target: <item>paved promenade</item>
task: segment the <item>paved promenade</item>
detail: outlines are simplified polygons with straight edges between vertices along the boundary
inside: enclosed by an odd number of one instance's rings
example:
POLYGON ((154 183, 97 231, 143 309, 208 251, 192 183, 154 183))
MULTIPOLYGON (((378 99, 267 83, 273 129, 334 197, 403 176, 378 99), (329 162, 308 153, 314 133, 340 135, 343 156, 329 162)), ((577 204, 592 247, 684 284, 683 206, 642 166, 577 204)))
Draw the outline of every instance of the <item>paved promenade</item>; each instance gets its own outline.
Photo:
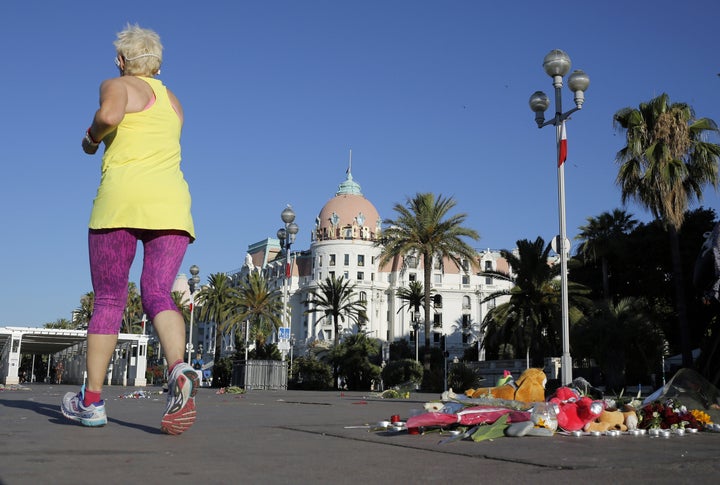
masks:
POLYGON ((121 399, 136 388, 108 387, 104 394, 110 422, 104 428, 90 429, 67 422, 58 410, 61 396, 77 387, 34 384, 27 390, 7 390, 0 392, 0 484, 5 485, 49 483, 56 484, 239 484, 327 484, 510 483, 514 484, 607 483, 716 483, 720 474, 720 433, 700 433, 672 438, 570 436, 503 438, 485 442, 459 441, 441 445, 439 434, 411 435, 404 433, 371 432, 365 427, 399 414, 403 418, 438 395, 416 394, 405 400, 383 400, 373 395, 354 392, 252 391, 241 395, 217 394, 215 389, 202 388, 197 399, 199 418, 194 427, 180 437, 160 434, 159 424, 166 397, 158 394, 158 388, 146 388, 157 394, 145 399, 121 399))

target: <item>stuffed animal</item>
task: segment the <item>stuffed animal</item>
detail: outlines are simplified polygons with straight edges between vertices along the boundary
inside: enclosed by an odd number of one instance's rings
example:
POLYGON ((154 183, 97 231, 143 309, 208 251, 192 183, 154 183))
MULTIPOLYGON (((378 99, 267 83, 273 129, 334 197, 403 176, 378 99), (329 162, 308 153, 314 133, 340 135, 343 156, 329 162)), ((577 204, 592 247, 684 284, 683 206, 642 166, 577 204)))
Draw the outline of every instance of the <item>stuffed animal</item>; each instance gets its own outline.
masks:
POLYGON ((472 398, 487 397, 492 397, 500 399, 521 401, 527 403, 544 401, 545 387, 547 379, 545 374, 542 369, 534 368, 530 368, 523 372, 517 381, 511 381, 503 385, 489 388, 470 389, 465 391, 465 395, 472 398))
POLYGON ((554 405, 559 428, 565 431, 577 431, 582 429, 587 424, 593 421, 600 416, 604 409, 603 401, 594 401, 590 398, 586 396, 581 397, 577 391, 568 387, 561 387, 547 400, 554 405))
POLYGON ((627 427, 625 424, 625 416, 621 411, 617 410, 609 411, 611 410, 605 410, 598 418, 585 425, 584 430, 588 432, 598 431, 603 432, 610 430, 626 431, 627 427))
POLYGON ((628 430, 634 430, 638 428, 638 418, 636 410, 630 405, 626 405, 622 411, 625 419, 624 423, 628 430))

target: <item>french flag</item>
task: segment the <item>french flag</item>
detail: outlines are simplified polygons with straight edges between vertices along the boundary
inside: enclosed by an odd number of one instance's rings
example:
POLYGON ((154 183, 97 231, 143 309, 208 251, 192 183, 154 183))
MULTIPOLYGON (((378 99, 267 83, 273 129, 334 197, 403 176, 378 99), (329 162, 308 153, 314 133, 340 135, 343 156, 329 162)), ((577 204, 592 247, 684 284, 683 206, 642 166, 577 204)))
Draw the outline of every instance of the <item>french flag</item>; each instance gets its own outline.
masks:
POLYGON ((560 139, 559 150, 558 167, 560 167, 565 161, 567 157, 567 141, 566 132, 565 121, 563 121, 561 127, 561 135, 560 139))

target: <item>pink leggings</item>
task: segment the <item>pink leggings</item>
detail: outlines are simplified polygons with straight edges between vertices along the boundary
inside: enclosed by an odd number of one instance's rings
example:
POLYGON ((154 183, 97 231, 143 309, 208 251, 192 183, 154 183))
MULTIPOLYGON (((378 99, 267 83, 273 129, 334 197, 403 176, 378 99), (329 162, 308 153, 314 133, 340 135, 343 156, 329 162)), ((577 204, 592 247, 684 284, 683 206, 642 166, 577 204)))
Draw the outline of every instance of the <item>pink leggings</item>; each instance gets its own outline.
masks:
POLYGON ((159 313, 166 310, 178 310, 171 296, 171 291, 190 239, 186 232, 173 230, 110 229, 108 230, 90 230, 88 238, 91 276, 94 293, 94 309, 88 328, 88 334, 118 334, 122 321, 123 313, 127 303, 129 272, 136 253, 138 239, 143 242, 144 256, 140 284, 140 290, 144 311, 151 320, 159 313))

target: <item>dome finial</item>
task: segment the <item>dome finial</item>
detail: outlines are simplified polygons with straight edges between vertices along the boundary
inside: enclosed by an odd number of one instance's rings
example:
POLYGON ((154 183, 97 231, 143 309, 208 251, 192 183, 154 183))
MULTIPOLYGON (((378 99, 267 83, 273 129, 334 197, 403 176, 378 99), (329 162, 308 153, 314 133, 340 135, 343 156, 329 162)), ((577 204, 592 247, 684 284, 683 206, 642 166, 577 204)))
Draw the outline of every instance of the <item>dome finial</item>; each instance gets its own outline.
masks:
POLYGON ((346 195, 350 194, 357 195, 362 195, 360 185, 354 182, 351 171, 352 169, 352 150, 350 149, 349 159, 349 163, 346 172, 346 180, 339 185, 336 195, 346 195))

